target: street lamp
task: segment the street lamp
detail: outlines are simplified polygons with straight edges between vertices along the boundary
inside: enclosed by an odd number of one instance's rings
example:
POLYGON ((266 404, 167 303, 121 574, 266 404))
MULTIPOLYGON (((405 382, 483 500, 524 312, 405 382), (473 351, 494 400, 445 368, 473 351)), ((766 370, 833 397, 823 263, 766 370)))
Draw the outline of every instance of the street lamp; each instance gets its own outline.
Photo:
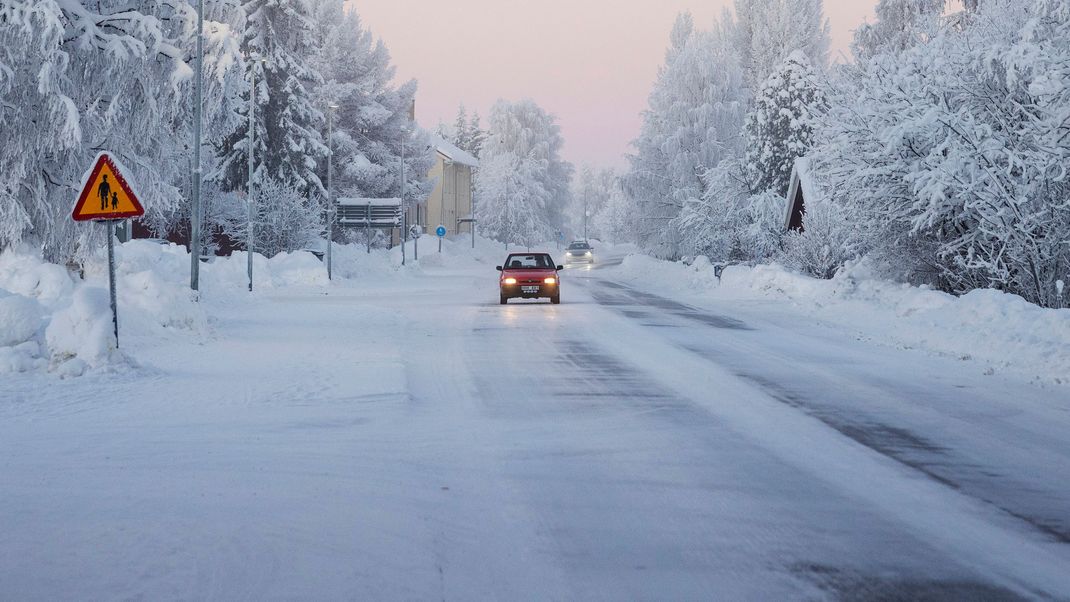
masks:
POLYGON ((326 218, 327 223, 326 232, 326 261, 328 280, 332 280, 332 240, 334 219, 334 206, 332 192, 333 166, 333 118, 335 110, 339 108, 338 104, 330 103, 328 107, 328 144, 329 146, 327 182, 327 196, 328 206, 326 218))
POLYGON ((197 7, 197 25, 195 85, 194 148, 194 161, 192 198, 190 251, 191 255, 191 288, 194 292, 199 290, 199 274, 201 243, 201 187, 202 173, 200 152, 201 148, 202 107, 203 51, 203 0, 198 0, 197 7))
POLYGON ((406 265, 406 248, 408 237, 408 209, 405 198, 406 181, 405 174, 405 139, 408 133, 407 128, 401 127, 400 146, 400 199, 403 216, 401 237, 402 257, 402 266, 406 265))
POLYGON ((255 204, 255 199, 253 185, 254 176, 255 132, 256 82, 255 72, 256 64, 265 65, 267 60, 254 54, 249 57, 252 62, 250 70, 250 88, 248 134, 248 150, 247 219, 247 261, 248 291, 253 292, 253 260, 254 238, 255 204))

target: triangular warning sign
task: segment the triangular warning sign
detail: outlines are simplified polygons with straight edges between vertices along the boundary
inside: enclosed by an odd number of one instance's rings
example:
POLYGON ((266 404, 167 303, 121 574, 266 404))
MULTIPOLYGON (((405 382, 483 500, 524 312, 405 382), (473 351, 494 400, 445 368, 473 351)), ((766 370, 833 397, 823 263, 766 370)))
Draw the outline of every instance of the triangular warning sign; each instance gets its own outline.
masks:
POLYGON ((73 219, 77 221, 120 219, 140 216, 144 214, 144 209, 118 167, 118 163, 106 153, 99 153, 84 183, 81 193, 72 213, 73 219))

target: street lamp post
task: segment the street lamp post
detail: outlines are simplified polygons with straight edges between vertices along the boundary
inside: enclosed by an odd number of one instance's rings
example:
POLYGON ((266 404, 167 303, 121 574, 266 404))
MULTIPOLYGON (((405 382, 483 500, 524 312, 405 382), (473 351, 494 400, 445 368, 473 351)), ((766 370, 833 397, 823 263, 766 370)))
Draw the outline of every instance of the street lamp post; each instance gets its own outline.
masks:
POLYGON ((589 214, 588 205, 588 193, 589 187, 585 187, 584 194, 584 218, 583 222, 584 234, 584 241, 586 242, 588 238, 588 232, 587 223, 589 214))
POLYGON ((194 132, 194 175, 192 191, 191 232, 190 248, 191 256, 191 278, 190 283, 192 291, 199 291, 199 274, 201 243, 201 184, 202 177, 201 156, 202 98, 203 60, 203 0, 198 0, 197 9, 197 28, 195 81, 194 132))
POLYGON ((402 127, 400 145, 400 198, 403 217, 401 237, 402 255, 402 265, 406 265, 406 247, 408 236, 408 208, 405 199, 406 180, 405 177, 405 138, 407 131, 402 127))
POLYGON ((253 187, 255 164, 254 158, 255 150, 255 117, 256 95, 256 81, 255 74, 256 62, 263 64, 267 61, 263 58, 251 56, 253 63, 250 69, 250 95, 248 131, 248 152, 247 217, 247 261, 248 291, 253 292, 253 263, 255 209, 254 191, 253 187))
POLYGON ((332 188, 333 172, 333 119, 334 111, 338 108, 338 104, 328 104, 328 142, 329 148, 327 180, 327 197, 328 205, 326 219, 327 223, 326 230, 326 261, 328 280, 332 280, 332 240, 335 208, 334 208, 332 188))

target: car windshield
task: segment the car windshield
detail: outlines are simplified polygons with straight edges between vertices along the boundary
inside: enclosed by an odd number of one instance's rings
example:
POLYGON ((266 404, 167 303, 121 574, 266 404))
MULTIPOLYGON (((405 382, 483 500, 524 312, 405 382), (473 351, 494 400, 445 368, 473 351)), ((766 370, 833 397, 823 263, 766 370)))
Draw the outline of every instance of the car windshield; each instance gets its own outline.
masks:
POLYGON ((518 254, 509 256, 505 264, 505 269, 553 269, 554 265, 551 257, 547 254, 518 254))
POLYGON ((587 243, 579 242, 574 242, 569 247, 570 250, 583 250, 590 249, 590 247, 587 243))

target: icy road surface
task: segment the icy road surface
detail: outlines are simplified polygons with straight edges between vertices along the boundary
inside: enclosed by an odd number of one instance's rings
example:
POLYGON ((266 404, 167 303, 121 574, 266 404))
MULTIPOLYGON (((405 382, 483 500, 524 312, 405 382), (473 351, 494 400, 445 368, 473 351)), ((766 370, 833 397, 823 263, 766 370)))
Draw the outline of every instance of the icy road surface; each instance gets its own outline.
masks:
POLYGON ((259 293, 252 302, 214 305, 216 335, 204 345, 170 342, 130 350, 145 366, 137 375, 84 377, 4 376, 0 386, 0 599, 350 599, 945 600, 1070 599, 1070 401, 1064 389, 1041 389, 1003 376, 980 377, 961 363, 859 342, 830 325, 811 323, 775 305, 700 308, 613 281, 610 267, 569 270, 563 277, 563 304, 497 303, 493 265, 477 269, 429 269, 419 278, 259 293))

